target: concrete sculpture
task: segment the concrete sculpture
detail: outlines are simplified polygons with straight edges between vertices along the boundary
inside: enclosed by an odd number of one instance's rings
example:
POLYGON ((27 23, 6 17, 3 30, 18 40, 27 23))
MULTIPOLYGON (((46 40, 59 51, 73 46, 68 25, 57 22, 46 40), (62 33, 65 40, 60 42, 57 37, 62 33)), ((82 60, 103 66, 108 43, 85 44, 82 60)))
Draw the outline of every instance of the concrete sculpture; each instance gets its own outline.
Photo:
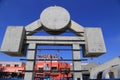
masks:
MULTIPOLYGON (((102 32, 100 28, 85 28, 77 23, 75 21, 71 20, 69 12, 65 9, 61 7, 57 6, 52 6, 47 8, 41 13, 40 18, 41 19, 39 19, 28 25, 24 27, 15 26, 13 27, 8 27, 1 47, 1 51, 9 55, 15 56, 19 56, 24 54, 22 53, 27 51, 25 49, 28 44, 28 54, 27 59, 33 59, 34 61, 27 61, 26 66, 26 70, 34 70, 35 59, 36 54, 36 49, 37 45, 59 45, 67 45, 72 46, 73 49, 77 49, 77 50, 73 50, 72 56, 73 54, 73 59, 80 59, 80 51, 77 51, 80 50, 80 46, 82 46, 83 53, 85 57, 97 57, 105 53, 106 51, 104 41, 102 34, 102 32), (33 36, 32 34, 36 33, 36 32, 41 30, 43 29, 47 32, 53 35, 57 35, 55 36, 33 36), (77 35, 78 36, 56 36, 61 33, 62 33, 67 30, 69 30, 77 35)), ((34 80, 34 72, 27 72, 26 71, 24 80, 34 80)), ((73 60, 73 70, 81 70, 81 63, 77 61, 78 62, 74 62, 73 60)), ((81 72, 74 72, 73 75, 74 80, 78 80, 80 79, 82 80, 82 77, 81 72)))

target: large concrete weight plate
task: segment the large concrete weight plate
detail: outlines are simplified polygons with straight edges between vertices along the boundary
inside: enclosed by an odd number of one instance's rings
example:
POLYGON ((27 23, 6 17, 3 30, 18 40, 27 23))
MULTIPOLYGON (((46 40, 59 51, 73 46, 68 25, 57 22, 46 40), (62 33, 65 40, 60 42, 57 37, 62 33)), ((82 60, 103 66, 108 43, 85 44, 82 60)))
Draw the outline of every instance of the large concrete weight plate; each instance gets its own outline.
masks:
POLYGON ((61 7, 55 6, 51 6, 53 7, 49 7, 44 10, 43 11, 40 16, 41 22, 44 27, 46 31, 49 31, 53 33, 54 35, 55 33, 54 32, 58 31, 63 32, 61 31, 65 31, 68 26, 68 25, 70 22, 70 16, 69 12, 65 9, 61 7))

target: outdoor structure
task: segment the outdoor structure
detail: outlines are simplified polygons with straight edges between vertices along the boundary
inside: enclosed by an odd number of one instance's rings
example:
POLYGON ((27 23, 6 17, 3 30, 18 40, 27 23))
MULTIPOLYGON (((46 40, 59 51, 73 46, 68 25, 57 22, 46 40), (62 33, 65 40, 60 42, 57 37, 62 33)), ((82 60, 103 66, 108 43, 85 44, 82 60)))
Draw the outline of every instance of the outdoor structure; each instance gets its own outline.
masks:
POLYGON ((107 79, 114 78, 112 79, 116 78, 114 79, 120 79, 120 57, 118 57, 116 58, 111 60, 107 62, 96 67, 91 69, 90 72, 90 79, 107 79))
MULTIPOLYGON (((95 62, 86 63, 82 62, 81 65, 81 69, 84 70, 88 70, 84 72, 81 72, 82 76, 82 79, 85 80, 90 80, 90 74, 91 76, 90 72, 92 68, 93 69, 99 66, 101 64, 93 63, 95 62)), ((71 70, 73 70, 73 66, 72 68, 73 65, 71 63, 71 70)), ((72 72, 71 74, 73 74, 72 72)))
POLYGON ((36 55, 37 46, 40 45, 55 45, 72 46, 72 48, 73 70, 76 72, 73 72, 73 79, 76 80, 82 80, 82 76, 81 71, 82 71, 81 66, 81 62, 79 61, 74 61, 76 60, 80 60, 80 47, 82 47, 82 52, 85 58, 86 57, 97 57, 105 53, 106 51, 106 50, 103 37, 102 32, 100 28, 85 28, 74 21, 72 20, 71 19, 69 12, 65 9, 61 7, 57 6, 53 6, 46 8, 41 14, 39 19, 26 26, 22 27, 23 26, 9 26, 6 31, 1 48, 1 52, 3 52, 9 55, 14 56, 22 56, 26 55, 26 51, 28 51, 27 57, 26 70, 25 76, 24 80, 34 80, 34 69, 35 65, 36 55), (43 30, 52 35, 55 35, 53 36, 36 36, 32 34, 36 33, 42 30, 43 30), (77 35, 75 36, 57 36, 62 33, 63 33, 68 30, 69 30, 73 33, 77 35), (33 60, 34 61, 29 61, 29 60, 33 60), (28 49, 27 47, 28 45, 28 49))
MULTIPOLYGON (((118 58, 115 58, 109 61, 102 64, 97 64, 93 62, 87 63, 83 63, 82 61, 81 65, 81 69, 83 70, 87 70, 89 71, 82 72, 82 74, 83 80, 89 80, 91 76, 91 79, 95 79, 99 80, 104 79, 119 79, 120 77, 120 57, 116 57, 118 58)), ((62 73, 60 72, 56 72, 57 70, 66 69, 66 68, 71 70, 73 70, 73 66, 68 63, 62 61, 62 62, 57 61, 53 61, 54 59, 58 59, 55 54, 55 58, 54 56, 53 60, 49 61, 45 60, 47 61, 37 61, 35 65, 35 70, 39 70, 35 74, 36 79, 39 80, 40 76, 41 78, 45 78, 43 77, 45 76, 52 79, 57 79, 59 80, 64 78, 65 80, 67 77, 71 78, 73 73, 72 71, 70 74, 70 72, 67 74, 63 72, 62 73), (44 70, 51 70, 51 72, 44 72, 44 70)), ((9 78, 13 76, 15 76, 19 78, 24 76, 24 72, 21 71, 25 70, 25 64, 21 62, 0 62, 0 78, 9 78), (3 74, 4 72, 4 76, 3 74)), ((50 56, 51 55, 47 55, 43 56, 41 55, 42 57, 39 56, 38 59, 43 59, 41 58, 46 59, 43 57, 47 56, 49 56, 45 58, 47 59, 51 59, 50 56)))

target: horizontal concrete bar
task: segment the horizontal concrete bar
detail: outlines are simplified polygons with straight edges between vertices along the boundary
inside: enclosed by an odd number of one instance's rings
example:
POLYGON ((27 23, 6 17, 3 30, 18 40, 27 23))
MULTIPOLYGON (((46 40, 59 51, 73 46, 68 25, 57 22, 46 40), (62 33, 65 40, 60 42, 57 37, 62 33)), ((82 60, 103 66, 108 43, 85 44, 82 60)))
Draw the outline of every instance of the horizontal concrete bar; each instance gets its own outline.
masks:
POLYGON ((46 48, 42 49, 43 48, 39 49, 27 49, 30 50, 53 50, 66 51, 81 51, 83 49, 44 49, 46 48))
POLYGON ((73 43, 78 44, 85 44, 85 38, 83 37, 75 37, 61 36, 27 36, 27 38, 26 39, 28 44, 31 43, 33 43, 43 45, 72 45, 73 43))
POLYGON ((63 41, 28 41, 26 42, 27 44, 34 43, 38 45, 66 45, 79 44, 85 44, 85 42, 84 41, 78 42, 73 41, 75 42, 72 41, 68 41, 64 42, 65 41, 61 42, 63 41))
POLYGON ((84 41, 86 39, 83 37, 76 37, 62 36, 27 36, 26 40, 27 38, 27 41, 43 41, 41 40, 46 41, 44 40, 53 41, 84 41))

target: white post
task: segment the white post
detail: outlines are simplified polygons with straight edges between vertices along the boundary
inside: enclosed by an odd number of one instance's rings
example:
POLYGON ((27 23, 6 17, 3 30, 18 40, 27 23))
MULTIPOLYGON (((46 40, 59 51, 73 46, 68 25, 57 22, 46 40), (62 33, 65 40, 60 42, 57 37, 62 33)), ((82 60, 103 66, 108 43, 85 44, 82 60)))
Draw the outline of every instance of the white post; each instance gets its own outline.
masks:
MULTIPOLYGON (((74 49, 80 50, 80 45, 78 44, 74 44, 72 45, 73 49, 73 52, 72 53, 73 59, 80 59, 80 51, 75 51, 74 49)), ((73 63, 73 70, 81 70, 81 63, 82 62, 78 61, 73 62, 75 61, 71 62, 73 63)), ((82 73, 80 72, 74 72, 73 75, 73 80, 82 80, 82 73)))
POLYGON ((25 72, 25 75, 24 80, 34 80, 34 70, 35 63, 36 55, 36 44, 29 44, 28 53, 27 59, 31 59, 35 61, 27 61, 26 64, 26 70, 30 70, 33 71, 33 72, 25 72))

